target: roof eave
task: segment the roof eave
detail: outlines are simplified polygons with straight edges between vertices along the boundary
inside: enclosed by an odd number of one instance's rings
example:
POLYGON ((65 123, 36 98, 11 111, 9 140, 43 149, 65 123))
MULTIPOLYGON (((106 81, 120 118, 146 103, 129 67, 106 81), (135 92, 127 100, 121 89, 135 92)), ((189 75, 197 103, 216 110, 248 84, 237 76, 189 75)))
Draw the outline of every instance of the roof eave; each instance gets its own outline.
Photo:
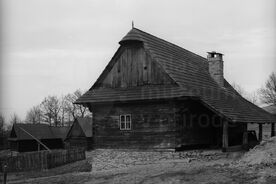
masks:
POLYGON ((193 96, 177 96, 179 97, 174 97, 158 98, 141 99, 136 99, 122 100, 118 100, 102 101, 95 101, 89 100, 80 102, 76 102, 74 103, 81 104, 102 104, 119 103, 125 103, 132 102, 130 103, 145 101, 151 101, 149 102, 156 101, 163 101, 161 100, 165 101, 169 99, 172 100, 179 100, 192 99, 190 98, 194 99, 196 98, 197 100, 197 97, 193 96))

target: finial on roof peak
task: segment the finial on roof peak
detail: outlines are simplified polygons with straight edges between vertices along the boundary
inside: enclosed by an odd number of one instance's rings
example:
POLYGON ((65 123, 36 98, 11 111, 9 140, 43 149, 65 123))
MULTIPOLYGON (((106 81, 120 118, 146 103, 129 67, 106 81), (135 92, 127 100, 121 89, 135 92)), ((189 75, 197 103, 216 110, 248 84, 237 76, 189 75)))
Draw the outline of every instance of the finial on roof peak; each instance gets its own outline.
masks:
POLYGON ((132 19, 132 28, 134 28, 134 21, 132 19))

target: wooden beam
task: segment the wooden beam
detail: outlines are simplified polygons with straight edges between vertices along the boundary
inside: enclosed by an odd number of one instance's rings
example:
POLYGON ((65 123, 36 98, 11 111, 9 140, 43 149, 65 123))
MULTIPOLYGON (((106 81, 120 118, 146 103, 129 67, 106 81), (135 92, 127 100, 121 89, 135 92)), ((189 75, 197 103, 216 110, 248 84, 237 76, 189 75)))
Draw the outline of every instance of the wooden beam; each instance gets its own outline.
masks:
POLYGON ((27 131, 24 129, 20 127, 20 129, 26 133, 30 136, 35 140, 49 151, 51 152, 51 150, 44 144, 38 139, 31 134, 27 131))
POLYGON ((262 125, 263 124, 259 123, 259 138, 258 136, 260 143, 262 140, 262 136, 263 138, 262 134, 263 135, 262 125))
POLYGON ((228 146, 228 123, 229 122, 225 121, 223 123, 223 129, 222 144, 222 151, 224 151, 224 152, 227 150, 228 146))
POLYGON ((234 146, 230 146, 225 150, 228 152, 233 152, 242 151, 244 149, 242 145, 238 145, 234 146))
POLYGON ((244 126, 243 133, 243 140, 242 145, 243 149, 248 150, 248 133, 247 128, 248 130, 248 125, 247 122, 244 126))
POLYGON ((248 135, 247 131, 244 131, 243 134, 243 148, 246 150, 248 150, 248 135))
POLYGON ((271 137, 275 136, 275 123, 271 123, 271 137))

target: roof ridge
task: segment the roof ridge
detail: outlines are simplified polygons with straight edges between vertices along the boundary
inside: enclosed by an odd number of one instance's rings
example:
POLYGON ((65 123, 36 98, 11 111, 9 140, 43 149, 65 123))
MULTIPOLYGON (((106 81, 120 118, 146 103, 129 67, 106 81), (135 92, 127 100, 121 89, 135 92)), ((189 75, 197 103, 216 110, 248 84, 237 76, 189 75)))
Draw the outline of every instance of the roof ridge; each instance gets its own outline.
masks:
POLYGON ((14 125, 43 125, 50 126, 50 125, 43 123, 14 123, 14 125))
POLYGON ((206 60, 206 58, 195 53, 182 47, 171 42, 156 36, 144 31, 137 28, 133 28, 131 29, 135 29, 143 33, 158 39, 172 45, 177 47, 196 56, 206 60))

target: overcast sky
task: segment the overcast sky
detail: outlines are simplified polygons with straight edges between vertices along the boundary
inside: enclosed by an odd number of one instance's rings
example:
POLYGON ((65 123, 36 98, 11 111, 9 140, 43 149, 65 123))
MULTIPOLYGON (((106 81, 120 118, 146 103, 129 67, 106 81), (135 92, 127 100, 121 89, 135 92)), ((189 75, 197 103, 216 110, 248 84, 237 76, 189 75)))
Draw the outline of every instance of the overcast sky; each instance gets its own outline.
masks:
POLYGON ((41 102, 47 95, 63 95, 78 89, 86 90, 90 88, 109 61, 119 46, 118 42, 131 28, 131 21, 134 20, 135 27, 183 47, 206 58, 206 52, 215 50, 224 54, 225 77, 230 83, 236 82, 249 92, 256 90, 262 86, 270 73, 276 70, 276 11, 276 1, 272 0, 187 0, 108 0, 1 0, 1 57, 0 74, 1 78, 0 85, 0 110, 5 116, 8 121, 11 113, 17 113, 23 120, 27 110, 41 102))

